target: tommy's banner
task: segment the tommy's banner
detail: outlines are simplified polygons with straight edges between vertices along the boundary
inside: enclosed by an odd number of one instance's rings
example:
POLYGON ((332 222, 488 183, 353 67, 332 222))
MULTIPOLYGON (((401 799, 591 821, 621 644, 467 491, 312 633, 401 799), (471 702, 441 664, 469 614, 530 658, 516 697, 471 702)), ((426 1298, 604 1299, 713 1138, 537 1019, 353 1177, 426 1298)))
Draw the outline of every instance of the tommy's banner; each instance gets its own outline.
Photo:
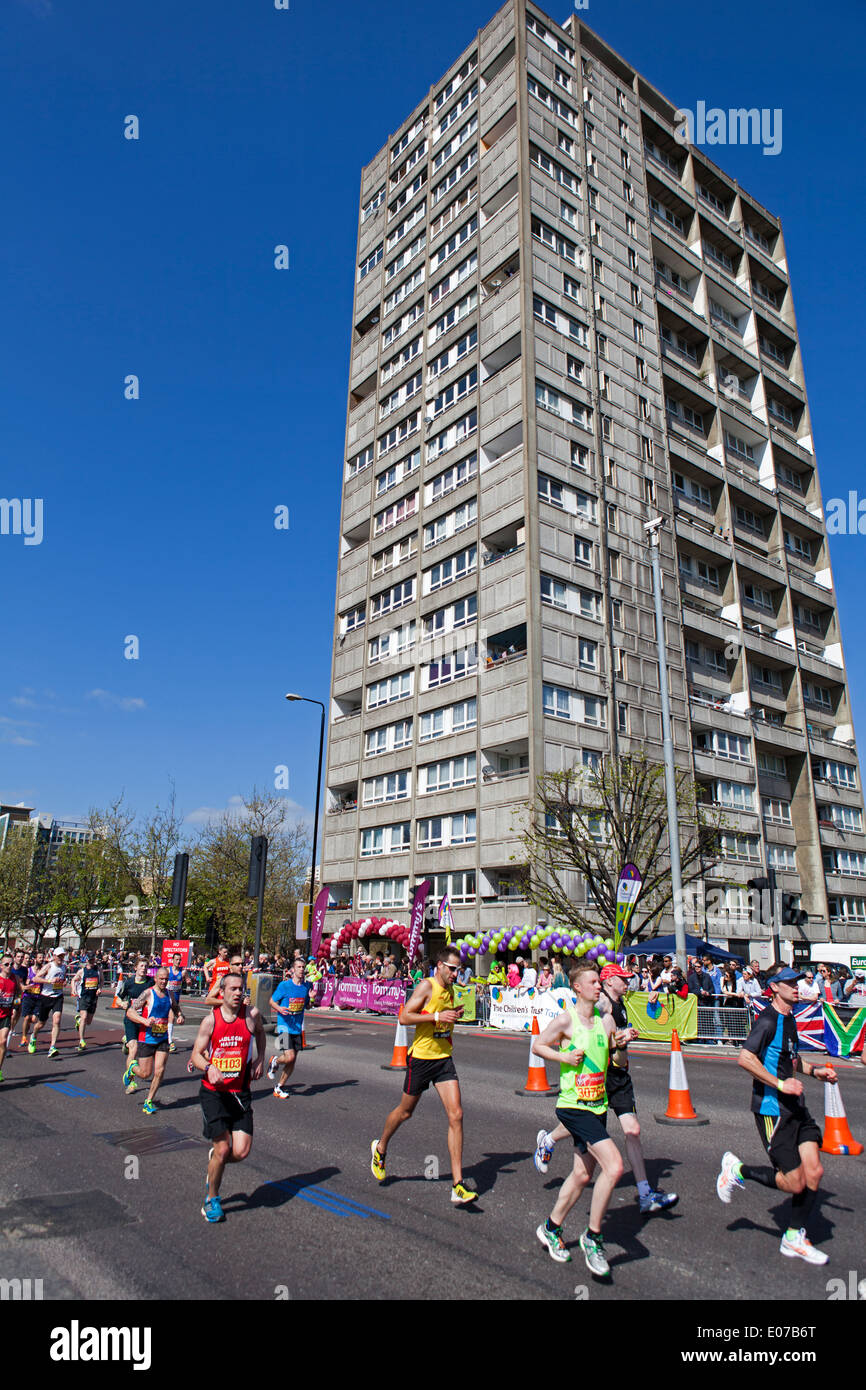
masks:
POLYGON ((312 1007, 329 1007, 333 1001, 337 1008, 376 1012, 396 1016, 400 1011, 406 999, 406 985, 400 981, 389 981, 365 980, 345 976, 339 983, 335 983, 334 977, 326 977, 318 982, 312 996, 312 1007))
POLYGON ((417 954, 420 942, 426 899, 432 887, 432 882, 429 878, 423 880, 414 890, 410 921, 410 938, 407 952, 409 964, 413 962, 417 954))
POLYGON ((327 887, 323 887, 317 896, 314 904, 311 931, 310 949, 314 959, 317 955, 322 936, 325 916, 329 900, 329 891, 327 887))

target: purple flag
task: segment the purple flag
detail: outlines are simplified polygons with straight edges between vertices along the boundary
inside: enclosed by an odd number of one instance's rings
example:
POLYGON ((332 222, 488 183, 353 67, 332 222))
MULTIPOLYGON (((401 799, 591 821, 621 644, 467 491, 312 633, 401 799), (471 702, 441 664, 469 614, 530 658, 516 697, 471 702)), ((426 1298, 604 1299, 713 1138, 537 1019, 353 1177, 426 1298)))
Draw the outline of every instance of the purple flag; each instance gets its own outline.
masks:
POLYGON ((432 887, 431 879, 425 879, 414 890, 410 922, 410 939, 408 949, 408 959, 410 966, 417 954, 420 941, 426 899, 432 887))
POLYGON ((311 939, 310 943, 312 955, 316 958, 322 936, 325 913, 327 909, 329 898, 329 891, 327 887, 322 887, 315 901, 311 926, 311 939))

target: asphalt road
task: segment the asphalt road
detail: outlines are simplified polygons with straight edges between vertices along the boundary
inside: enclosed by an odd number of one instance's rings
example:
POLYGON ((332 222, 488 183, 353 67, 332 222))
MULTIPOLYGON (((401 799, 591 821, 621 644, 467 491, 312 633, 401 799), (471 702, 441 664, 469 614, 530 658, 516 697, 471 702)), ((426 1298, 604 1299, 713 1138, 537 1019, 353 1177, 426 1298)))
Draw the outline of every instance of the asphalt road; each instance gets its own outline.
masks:
MULTIPOLYGON (((337 1299, 366 1298, 824 1300, 829 1277, 865 1276, 862 1237, 866 1187, 866 1159, 826 1156, 823 1198, 812 1236, 832 1257, 824 1270, 781 1257, 777 1248, 787 1204, 773 1193, 751 1184, 726 1208, 715 1197, 715 1178, 726 1147, 755 1163, 765 1161, 748 1107, 749 1082, 730 1055, 686 1055, 692 1099, 711 1123, 701 1128, 662 1128, 652 1117, 667 1105, 667 1055, 631 1049, 650 1180, 681 1195, 676 1209, 648 1219, 640 1218, 629 1168, 615 1194, 604 1232, 613 1278, 606 1284, 589 1275, 577 1243, 588 1209, 584 1197, 565 1226, 573 1263, 555 1265, 536 1239, 535 1228, 550 1210, 571 1158, 561 1145, 545 1178, 531 1163, 537 1129, 553 1122, 553 1100, 515 1095, 526 1077, 526 1039, 462 1033, 454 1047, 464 1104, 465 1169, 482 1194, 472 1210, 451 1207, 444 1111, 431 1092, 391 1144, 387 1183, 378 1186, 369 1170, 369 1145, 400 1093, 403 1073, 389 1072, 393 1026, 327 1012, 308 1019, 309 1050, 298 1061, 289 1102, 275 1101, 266 1080, 255 1085, 255 1140, 248 1162, 228 1169, 222 1188, 227 1222, 211 1227, 200 1216, 206 1161, 195 1080, 185 1070, 196 1023, 180 1028, 156 1116, 142 1115, 143 1092, 127 1097, 121 1089, 120 1014, 101 1006, 87 1057, 77 1057, 71 1026, 63 1032, 59 1060, 12 1050, 0 1089, 0 1278, 42 1279, 45 1299, 337 1299)), ((866 1069, 858 1063, 839 1065, 843 1097, 854 1136, 866 1140, 866 1069)), ((807 1080, 807 1099, 817 1118, 822 1113, 823 1087, 807 1080)))

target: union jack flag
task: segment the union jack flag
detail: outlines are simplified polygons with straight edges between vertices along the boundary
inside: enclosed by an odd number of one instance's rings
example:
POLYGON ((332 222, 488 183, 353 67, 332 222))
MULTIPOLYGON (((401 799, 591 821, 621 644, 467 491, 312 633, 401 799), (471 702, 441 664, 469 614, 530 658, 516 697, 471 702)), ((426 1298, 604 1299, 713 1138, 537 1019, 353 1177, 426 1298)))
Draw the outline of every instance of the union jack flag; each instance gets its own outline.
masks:
MULTIPOLYGON (((793 1007, 793 1014, 798 1033, 800 1047, 804 1050, 828 1052, 824 1036, 824 1015, 821 1000, 797 1002, 793 1007)), ((768 1005, 769 1001, 762 998, 752 998, 749 1003, 756 1018, 768 1005)))

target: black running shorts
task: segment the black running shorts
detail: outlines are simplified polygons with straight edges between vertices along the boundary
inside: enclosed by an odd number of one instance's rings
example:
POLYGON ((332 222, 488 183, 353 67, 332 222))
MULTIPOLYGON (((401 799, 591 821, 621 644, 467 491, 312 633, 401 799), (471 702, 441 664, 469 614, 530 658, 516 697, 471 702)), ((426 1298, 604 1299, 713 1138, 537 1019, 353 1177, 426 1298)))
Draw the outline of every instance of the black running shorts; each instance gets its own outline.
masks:
POLYGON ((93 1014, 97 1008, 98 993, 95 991, 83 991, 79 998, 79 1006, 78 1011, 83 1014, 93 1014))
POLYGON ((803 1160, 798 1148, 802 1143, 815 1142, 820 1147, 822 1140, 821 1130, 807 1110, 803 1107, 799 1112, 785 1111, 779 1116, 754 1115, 761 1140, 775 1169, 784 1174, 792 1172, 801 1166, 803 1160))
POLYGON ((142 1060, 152 1057, 156 1052, 169 1053, 169 1044, 167 1039, 162 1039, 159 1043, 155 1044, 144 1042, 140 1042, 138 1048, 137 1057, 142 1060))
POLYGON ((53 1013, 57 1012, 62 1013, 63 1005, 63 995, 49 996, 40 995, 38 999, 38 1010, 35 1012, 39 1020, 43 1024, 47 1022, 53 1013))
POLYGON ((39 1016, 39 1010, 40 996, 29 993, 23 995, 21 1011, 22 1017, 39 1016))
POLYGON ((557 1108, 555 1112, 557 1120, 562 1123, 572 1136, 575 1148, 581 1154, 586 1153, 589 1147, 609 1138, 606 1128, 606 1111, 599 1114, 582 1108, 557 1108))
POLYGON ((199 1091, 199 1096, 203 1117, 203 1135, 205 1139, 212 1141, 224 1133, 239 1131, 253 1135, 253 1119, 250 1090, 235 1092, 217 1092, 209 1090, 202 1084, 199 1091))
POLYGON ((628 1071, 623 1068, 608 1067, 606 1078, 606 1090, 608 1098, 609 1109, 618 1116, 636 1113, 636 1104, 632 1080, 628 1071))
POLYGON ((451 1056, 439 1059, 416 1059, 410 1053, 407 1058, 407 1066, 403 1089, 405 1094, 412 1096, 421 1095, 431 1084, 436 1085, 448 1081, 458 1081, 458 1076, 451 1056))

